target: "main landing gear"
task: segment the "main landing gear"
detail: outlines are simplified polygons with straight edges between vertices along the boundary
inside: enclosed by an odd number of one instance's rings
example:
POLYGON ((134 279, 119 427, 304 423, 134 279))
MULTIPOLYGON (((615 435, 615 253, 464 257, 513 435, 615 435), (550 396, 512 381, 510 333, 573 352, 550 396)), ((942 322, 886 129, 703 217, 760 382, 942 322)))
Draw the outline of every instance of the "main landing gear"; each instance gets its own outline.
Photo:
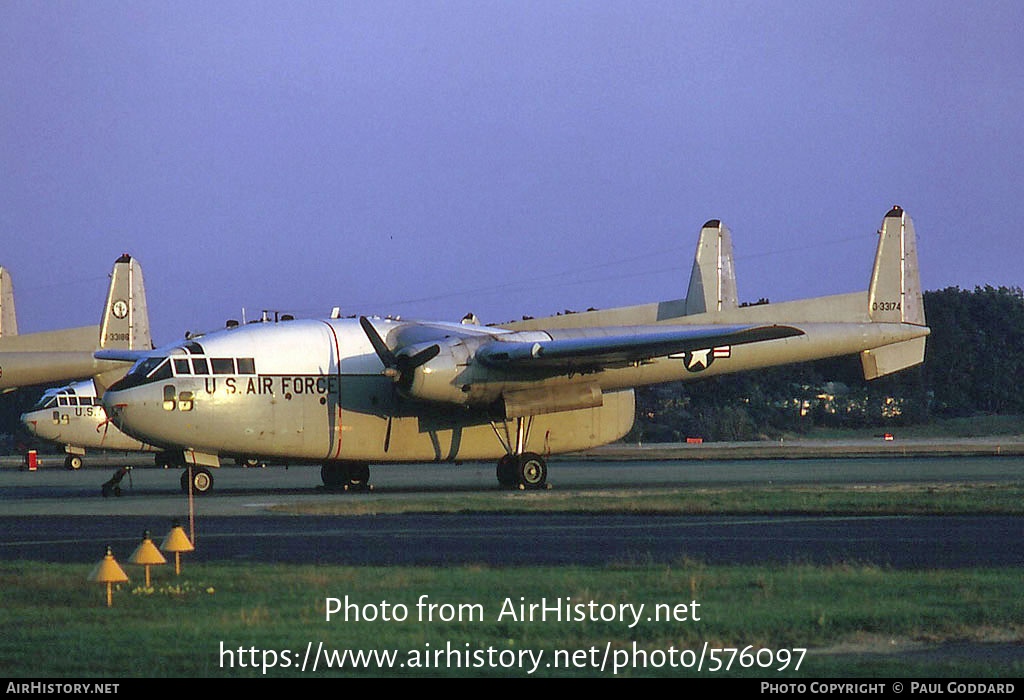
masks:
POLYGON ((547 468, 545 460, 539 454, 528 452, 517 455, 509 454, 502 457, 499 461, 496 468, 498 482, 502 487, 529 490, 543 489, 547 487, 547 468))
POLYGON ((539 454, 523 451, 528 438, 532 417, 524 421, 524 417, 517 417, 515 442, 509 433, 507 420, 505 424, 505 440, 492 422, 492 426, 496 435, 508 453, 498 461, 496 470, 497 480, 502 487, 524 490, 539 490, 551 487, 547 484, 547 463, 539 454))
POLYGON ((325 488, 332 490, 357 491, 370 491, 373 487, 369 483, 370 472, 368 463, 352 462, 327 462, 322 465, 321 476, 325 488))

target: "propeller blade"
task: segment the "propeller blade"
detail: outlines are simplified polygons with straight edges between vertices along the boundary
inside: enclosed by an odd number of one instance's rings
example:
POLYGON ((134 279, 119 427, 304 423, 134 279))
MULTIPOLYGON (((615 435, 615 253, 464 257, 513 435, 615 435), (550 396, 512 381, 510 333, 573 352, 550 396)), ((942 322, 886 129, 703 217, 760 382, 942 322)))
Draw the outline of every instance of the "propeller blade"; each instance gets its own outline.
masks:
POLYGON ((428 362, 440 353, 440 346, 435 344, 426 348, 411 356, 401 356, 397 357, 402 373, 411 371, 428 362))
POLYGON ((398 364, 396 356, 392 352, 367 318, 360 316, 359 321, 361 326, 368 338, 376 353, 386 368, 396 368, 398 364))

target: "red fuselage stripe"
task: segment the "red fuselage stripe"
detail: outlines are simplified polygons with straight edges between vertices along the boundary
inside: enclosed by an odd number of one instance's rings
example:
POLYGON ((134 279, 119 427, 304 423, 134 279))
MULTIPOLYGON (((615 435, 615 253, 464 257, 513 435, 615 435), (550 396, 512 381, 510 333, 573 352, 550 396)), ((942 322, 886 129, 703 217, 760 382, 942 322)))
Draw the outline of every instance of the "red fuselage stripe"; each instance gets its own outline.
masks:
POLYGON ((342 411, 340 403, 341 383, 340 360, 340 351, 339 344, 335 330, 331 324, 324 321, 325 325, 330 329, 334 342, 335 358, 339 381, 338 382, 337 413, 337 425, 336 429, 337 437, 337 445, 335 451, 334 459, 338 459, 341 449, 342 431, 341 427, 342 411))

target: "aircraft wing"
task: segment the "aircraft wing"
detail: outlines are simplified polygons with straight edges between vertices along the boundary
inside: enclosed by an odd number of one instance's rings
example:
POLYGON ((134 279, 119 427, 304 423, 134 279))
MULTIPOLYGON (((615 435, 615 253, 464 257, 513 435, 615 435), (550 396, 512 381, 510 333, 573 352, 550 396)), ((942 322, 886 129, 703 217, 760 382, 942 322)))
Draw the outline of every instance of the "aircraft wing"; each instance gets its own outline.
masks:
POLYGON ((791 326, 779 325, 736 325, 732 326, 690 326, 621 328, 621 334, 531 341, 511 341, 496 339, 480 347, 476 353, 476 358, 486 365, 497 368, 555 368, 559 367, 592 368, 612 367, 693 350, 752 343, 804 335, 804 331, 791 326))

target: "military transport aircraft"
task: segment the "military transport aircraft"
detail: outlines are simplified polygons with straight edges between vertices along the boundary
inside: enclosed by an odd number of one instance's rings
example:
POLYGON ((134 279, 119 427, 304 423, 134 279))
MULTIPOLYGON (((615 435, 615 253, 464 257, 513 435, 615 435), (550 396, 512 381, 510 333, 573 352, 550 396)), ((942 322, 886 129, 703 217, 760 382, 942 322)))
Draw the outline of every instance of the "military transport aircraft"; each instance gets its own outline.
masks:
MULTIPOLYGON (((927 333, 918 274, 915 237, 911 219, 897 206, 884 217, 868 291, 778 304, 737 307, 729 287, 732 275, 717 268, 715 283, 698 285, 705 297, 700 312, 688 314, 685 300, 527 320, 498 326, 367 318, 300 320, 237 327, 149 353, 103 395, 108 415, 126 432, 150 444, 180 450, 198 491, 208 490, 221 455, 246 454, 322 463, 322 480, 329 487, 364 487, 369 480, 369 463, 497 459, 497 479, 503 485, 535 490, 547 484, 546 456, 605 444, 625 436, 635 420, 634 387, 855 353, 860 354, 866 379, 922 363, 927 333)), ((99 358, 128 360, 139 354, 107 350, 96 353, 99 358)))
MULTIPOLYGON (((176 455, 128 436, 108 419, 93 381, 85 381, 47 390, 31 409, 22 414, 21 419, 27 430, 37 437, 62 445, 67 455, 64 465, 67 470, 81 469, 86 449, 154 452, 158 466, 175 465, 176 455)), ((736 285, 733 268, 730 231, 717 220, 706 223, 700 232, 685 305, 685 313, 702 313, 709 308, 719 310, 737 307, 736 285)), ((264 463, 257 457, 240 455, 234 461, 246 466, 259 466, 264 463)), ((197 477, 202 488, 212 483, 201 474, 197 477)), ((182 473, 182 489, 188 489, 187 474, 182 473)), ((265 310, 261 322, 271 322, 271 316, 265 310)), ((274 313, 275 322, 287 317, 274 313)), ((0 267, 0 285, 4 281, 0 267)))
POLYGON ((91 379, 56 388, 48 389, 31 409, 21 416, 22 422, 30 432, 40 438, 64 445, 67 454, 64 464, 65 468, 75 470, 81 468, 85 448, 131 451, 160 452, 160 448, 149 445, 127 435, 108 420, 101 399, 97 394, 95 383, 91 379))
POLYGON ((18 387, 95 377, 102 388, 123 376, 130 366, 123 361, 99 360, 93 356, 97 349, 152 350, 142 271, 138 262, 126 254, 115 260, 108 293, 100 325, 19 335, 15 316, 13 290, 8 273, 4 270, 0 275, 0 389, 8 392, 18 387))

